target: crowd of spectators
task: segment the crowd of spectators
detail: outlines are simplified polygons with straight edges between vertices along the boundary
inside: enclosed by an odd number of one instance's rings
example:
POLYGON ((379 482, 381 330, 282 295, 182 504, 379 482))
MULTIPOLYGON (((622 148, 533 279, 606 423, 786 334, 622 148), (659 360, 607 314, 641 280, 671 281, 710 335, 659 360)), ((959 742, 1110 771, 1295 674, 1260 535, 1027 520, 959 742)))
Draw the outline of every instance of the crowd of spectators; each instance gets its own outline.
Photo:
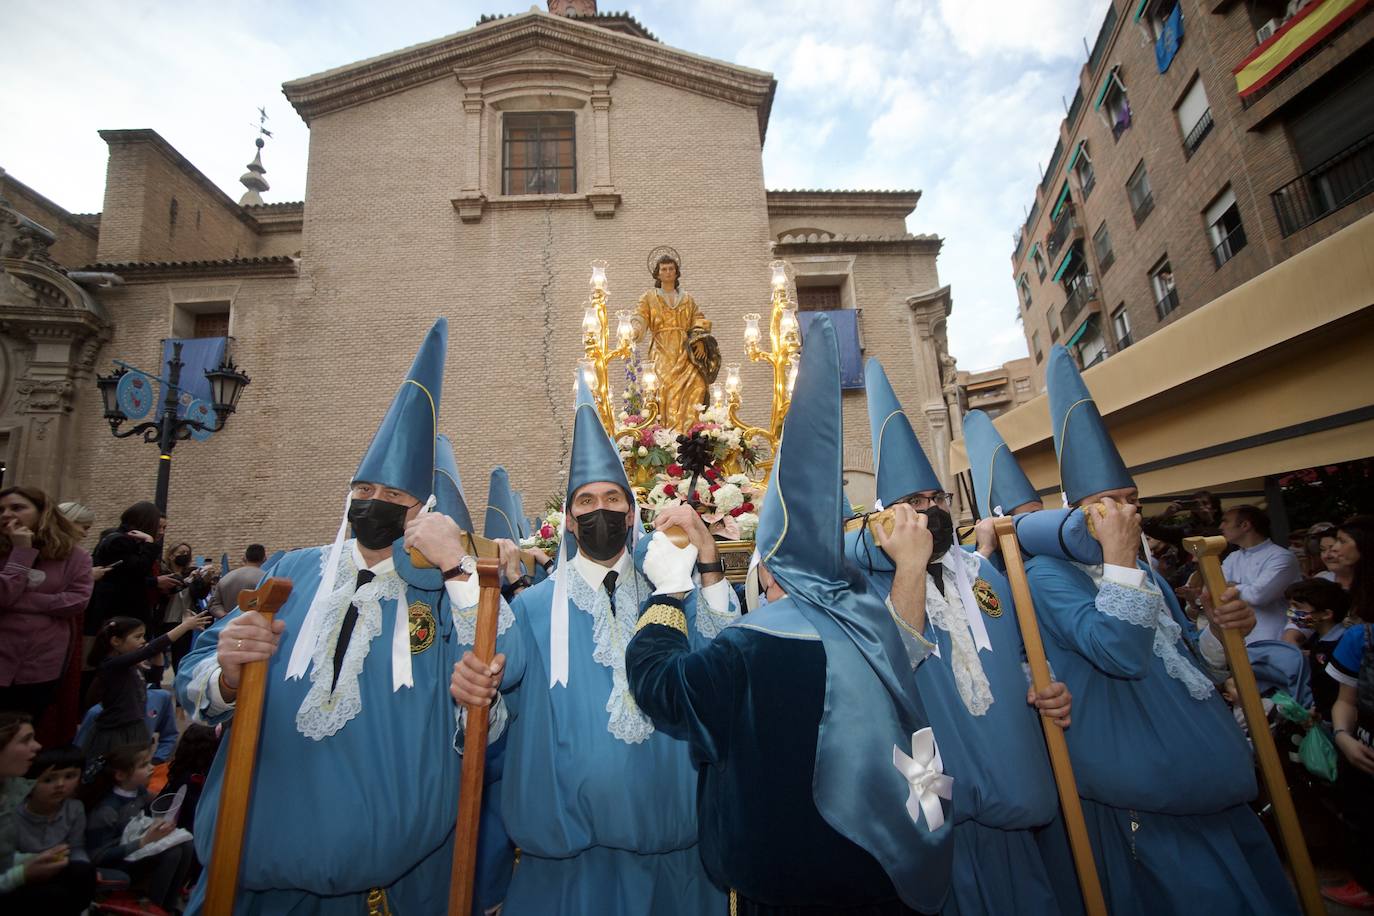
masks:
POLYGON ((86 912, 94 899, 146 913, 180 912, 187 888, 200 869, 191 840, 196 802, 220 739, 219 729, 189 723, 165 684, 204 628, 236 606, 239 592, 261 583, 266 552, 261 545, 250 545, 233 571, 194 553, 191 543, 164 543, 168 518, 151 502, 138 502, 123 511, 116 525, 95 533, 97 513, 77 502, 59 503, 30 486, 0 489, 0 912, 74 914, 86 912))

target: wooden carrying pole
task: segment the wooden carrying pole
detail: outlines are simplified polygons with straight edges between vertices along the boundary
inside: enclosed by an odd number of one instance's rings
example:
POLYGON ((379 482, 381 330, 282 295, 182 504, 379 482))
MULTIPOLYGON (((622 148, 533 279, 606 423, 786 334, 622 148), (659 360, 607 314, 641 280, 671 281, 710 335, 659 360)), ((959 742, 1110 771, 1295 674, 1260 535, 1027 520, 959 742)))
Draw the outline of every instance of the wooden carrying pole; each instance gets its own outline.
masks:
MULTIPOLYGON (((265 699, 268 659, 243 665, 229 738, 215 828, 204 912, 209 916, 231 916, 236 894, 265 699)), ((292 593, 291 579, 274 577, 266 580, 256 590, 239 592, 238 607, 245 612, 255 611, 263 616, 270 626, 276 613, 292 593)))
MULTIPOLYGON (((466 705, 466 726, 448 910, 449 916, 470 916, 473 903, 478 836, 489 728, 490 705, 466 705)), ((480 591, 473 652, 478 661, 489 664, 495 653, 500 592, 500 564, 498 559, 482 558, 477 560, 477 573, 480 591)))
MULTIPOLYGON (((1086 913, 1090 916, 1107 916, 1108 912, 1099 879, 1063 730, 1046 717, 1040 716, 1086 913)), ((1049 686, 1052 680, 1012 517, 1000 517, 995 520, 995 529, 1013 596, 1017 618, 1034 689, 1038 692, 1049 686)))
MULTIPOLYGON (((1220 629, 1226 656, 1249 728, 1250 736, 1298 891, 1303 911, 1308 916, 1322 916, 1326 911, 1310 857, 1287 785, 1242 634, 1237 629, 1220 629)), ((1227 587, 1219 558, 1227 545, 1225 537, 1187 537, 1182 544, 1195 558, 1214 607, 1221 603, 1221 596, 1227 587)))

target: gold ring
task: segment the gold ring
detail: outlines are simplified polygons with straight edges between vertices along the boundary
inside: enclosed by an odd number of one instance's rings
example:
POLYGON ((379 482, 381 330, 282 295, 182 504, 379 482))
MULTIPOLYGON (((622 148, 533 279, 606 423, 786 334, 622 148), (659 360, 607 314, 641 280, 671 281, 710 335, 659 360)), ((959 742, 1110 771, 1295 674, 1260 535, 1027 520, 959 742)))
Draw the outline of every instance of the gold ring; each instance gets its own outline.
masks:
POLYGON ((241 638, 236 640, 236 649, 241 652, 242 649, 243 641, 241 638))

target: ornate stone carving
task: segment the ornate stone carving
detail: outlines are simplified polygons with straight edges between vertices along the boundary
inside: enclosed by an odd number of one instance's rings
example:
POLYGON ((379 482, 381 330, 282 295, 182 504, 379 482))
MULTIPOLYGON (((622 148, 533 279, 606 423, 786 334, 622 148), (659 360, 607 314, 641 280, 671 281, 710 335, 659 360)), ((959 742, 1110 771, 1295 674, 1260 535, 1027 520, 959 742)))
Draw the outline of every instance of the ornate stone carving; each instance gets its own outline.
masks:
POLYGON ((56 239, 55 235, 37 223, 11 209, 4 199, 0 197, 0 257, 37 262, 53 268, 58 268, 47 250, 56 239))
POLYGON ((24 378, 17 384, 16 390, 20 397, 19 413, 49 413, 54 412, 69 413, 72 409, 71 402, 75 389, 71 379, 40 379, 24 378))

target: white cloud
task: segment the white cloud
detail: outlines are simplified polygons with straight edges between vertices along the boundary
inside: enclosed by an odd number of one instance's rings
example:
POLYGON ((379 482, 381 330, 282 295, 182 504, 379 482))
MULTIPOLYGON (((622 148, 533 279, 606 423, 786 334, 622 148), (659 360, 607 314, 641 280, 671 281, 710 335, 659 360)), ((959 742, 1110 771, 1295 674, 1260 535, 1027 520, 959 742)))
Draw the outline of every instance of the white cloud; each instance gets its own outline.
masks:
POLYGON ((991 54, 1014 54, 1046 61, 1070 57, 1080 53, 1083 39, 1092 42, 1107 6, 1107 0, 939 0, 938 7, 942 19, 956 45, 964 54, 975 57, 991 54))

